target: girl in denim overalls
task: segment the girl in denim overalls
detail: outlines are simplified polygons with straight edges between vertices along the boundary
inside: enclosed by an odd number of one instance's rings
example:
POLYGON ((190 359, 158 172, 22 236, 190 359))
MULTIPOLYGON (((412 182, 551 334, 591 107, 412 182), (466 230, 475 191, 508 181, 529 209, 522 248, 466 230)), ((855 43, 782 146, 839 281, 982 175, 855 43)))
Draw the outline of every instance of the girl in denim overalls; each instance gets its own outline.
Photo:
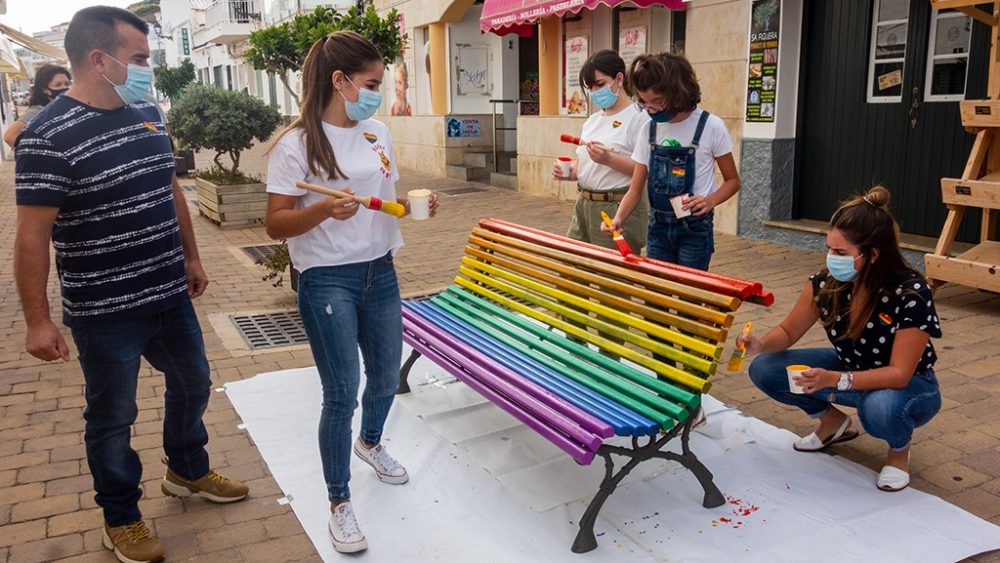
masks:
POLYGON ((644 188, 648 193, 650 210, 647 238, 647 256, 653 258, 707 271, 714 248, 713 221, 715 208, 729 199, 739 190, 740 182, 732 152, 732 140, 722 120, 696 107, 701 100, 700 89, 690 63, 681 55, 662 53, 637 57, 630 67, 629 78, 638 97, 637 105, 649 113, 652 119, 647 131, 643 131, 632 156, 636 163, 629 190, 621 203, 612 223, 616 229, 622 225, 641 200, 644 188), (690 216, 678 218, 669 201, 676 196, 682 196, 683 209, 691 212, 690 216), (724 180, 720 187, 715 184, 715 167, 717 162, 724 180))

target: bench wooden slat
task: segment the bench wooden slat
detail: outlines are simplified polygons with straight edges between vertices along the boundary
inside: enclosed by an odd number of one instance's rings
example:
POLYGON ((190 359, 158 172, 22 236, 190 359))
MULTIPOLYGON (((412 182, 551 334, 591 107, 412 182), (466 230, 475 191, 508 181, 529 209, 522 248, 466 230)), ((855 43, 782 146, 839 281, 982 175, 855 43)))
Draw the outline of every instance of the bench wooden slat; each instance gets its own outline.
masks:
POLYGON ((505 248, 483 240, 480 245, 493 251, 489 252, 473 246, 466 246, 466 253, 482 260, 492 262, 521 273, 535 272, 543 274, 538 270, 528 268, 520 263, 526 262, 560 274, 544 274, 544 280, 564 289, 589 298, 633 312, 641 316, 710 340, 716 342, 726 342, 727 330, 714 324, 675 314, 663 309, 655 308, 628 298, 616 295, 616 293, 649 301, 657 294, 650 290, 592 274, 558 262, 533 256, 525 252, 505 248), (499 253, 516 258, 518 262, 501 257, 499 253))
MULTIPOLYGON (((521 298, 556 314, 547 314, 531 309, 505 298, 507 307, 517 307, 520 312, 531 310, 530 316, 575 337, 580 338, 594 344, 603 349, 653 370, 657 373, 691 389, 704 393, 711 386, 707 380, 671 365, 658 361, 611 340, 591 333, 587 330, 564 321, 560 317, 568 318, 578 323, 594 327, 602 332, 652 351, 679 362, 690 359, 690 355, 662 343, 632 333, 615 325, 598 320, 572 309, 544 299, 494 278, 489 277, 463 266, 460 273, 482 284, 493 287, 521 298)), ((469 287, 468 280, 456 277, 455 281, 464 287, 469 287)), ((495 292, 487 292, 498 297, 495 292)))
MULTIPOLYGON (((527 268, 530 278, 467 256, 462 258, 462 263, 470 267, 516 284, 521 287, 606 318, 616 322, 610 326, 624 334, 632 334, 623 325, 637 329, 652 336, 678 345, 701 355, 696 355, 650 341, 668 352, 652 348, 647 349, 664 355, 704 373, 714 374, 715 364, 710 360, 706 360, 704 356, 716 359, 722 358, 722 347, 691 336, 684 335, 668 328, 594 302, 584 297, 580 297, 564 290, 551 288, 533 280, 548 281, 544 272, 527 268)), ((593 325, 588 320, 585 324, 609 333, 604 327, 593 325)), ((643 341, 635 343, 644 347, 649 343, 643 341)), ((599 319, 593 319, 598 323, 609 324, 599 319)), ((589 319, 588 315, 583 317, 589 319)))
POLYGON ((700 397, 613 360, 582 345, 568 340, 514 315, 458 288, 451 288, 434 300, 435 304, 457 314, 465 314, 502 332, 507 342, 517 342, 532 349, 533 355, 565 375, 618 402, 639 415, 652 420, 662 429, 669 430, 679 421, 685 420, 700 403, 700 397), (652 382, 657 389, 669 391, 661 394, 644 385, 652 382))
MULTIPOLYGON (((512 237, 499 234, 476 227, 472 232, 477 236, 551 258, 612 277, 626 280, 655 289, 669 295, 679 296, 697 303, 704 303, 725 311, 735 311, 742 302, 737 298, 718 294, 626 268, 597 260, 550 248, 512 237)), ((718 324, 731 325, 732 321, 731 315, 728 315, 729 324, 725 324, 725 316, 723 313, 718 324)), ((717 316, 720 312, 707 309, 717 316)))
POLYGON ((526 409, 554 429, 594 452, 607 437, 614 435, 613 429, 606 423, 573 406, 554 393, 536 385, 523 377, 462 343, 409 308, 404 308, 403 314, 411 324, 411 331, 452 361, 460 362, 465 371, 481 383, 526 409))
POLYGON ((625 407, 622 403, 609 398, 562 372, 563 366, 524 345, 506 338, 504 334, 481 321, 477 320, 446 304, 435 302, 425 302, 413 305, 421 315, 450 330, 461 333, 463 339, 481 350, 487 351, 508 367, 526 375, 536 382, 565 398, 574 404, 613 426, 617 435, 646 435, 656 432, 660 427, 657 423, 625 407))

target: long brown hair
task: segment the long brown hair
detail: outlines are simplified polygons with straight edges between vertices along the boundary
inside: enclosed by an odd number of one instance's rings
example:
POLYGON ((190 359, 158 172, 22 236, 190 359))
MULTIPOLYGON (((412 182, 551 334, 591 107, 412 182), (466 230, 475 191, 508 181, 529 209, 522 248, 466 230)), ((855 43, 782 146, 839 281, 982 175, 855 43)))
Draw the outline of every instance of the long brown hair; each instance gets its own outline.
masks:
POLYGON ((858 247, 864 258, 857 276, 852 282, 840 282, 832 278, 826 269, 821 273, 826 277, 824 287, 818 291, 818 303, 821 312, 820 319, 825 328, 832 326, 840 315, 845 313, 841 309, 846 300, 845 294, 853 290, 854 296, 849 314, 849 327, 846 336, 853 340, 859 339, 878 302, 880 290, 890 291, 904 281, 921 275, 907 263, 900 251, 898 241, 899 227, 888 209, 891 193, 883 186, 875 186, 863 195, 858 195, 843 203, 833 215, 830 221, 830 228, 839 230, 851 245, 858 247), (877 251, 877 258, 872 262, 873 251, 877 251))
POLYGON ((374 45, 360 34, 350 31, 337 31, 321 38, 313 44, 305 60, 302 73, 303 90, 299 116, 275 138, 275 143, 288 133, 301 128, 304 135, 310 173, 316 176, 326 175, 331 180, 348 179, 339 166, 333 150, 323 130, 323 114, 335 92, 332 79, 333 73, 338 70, 349 77, 368 68, 374 63, 383 64, 382 56, 374 45))
POLYGON ((701 101, 701 93, 695 72, 691 64, 683 55, 666 52, 655 55, 639 55, 631 64, 627 77, 633 92, 652 90, 665 96, 665 110, 674 113, 693 111, 701 101))

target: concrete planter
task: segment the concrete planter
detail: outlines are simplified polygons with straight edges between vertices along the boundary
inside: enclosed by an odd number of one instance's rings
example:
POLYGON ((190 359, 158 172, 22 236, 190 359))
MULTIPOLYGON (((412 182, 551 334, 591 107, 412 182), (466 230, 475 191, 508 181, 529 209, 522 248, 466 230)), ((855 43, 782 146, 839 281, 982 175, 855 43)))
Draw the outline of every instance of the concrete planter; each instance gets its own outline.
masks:
POLYGON ((235 185, 218 185, 198 177, 195 180, 199 212, 223 228, 241 228, 262 225, 265 217, 267 201, 266 187, 264 183, 241 184, 235 185))

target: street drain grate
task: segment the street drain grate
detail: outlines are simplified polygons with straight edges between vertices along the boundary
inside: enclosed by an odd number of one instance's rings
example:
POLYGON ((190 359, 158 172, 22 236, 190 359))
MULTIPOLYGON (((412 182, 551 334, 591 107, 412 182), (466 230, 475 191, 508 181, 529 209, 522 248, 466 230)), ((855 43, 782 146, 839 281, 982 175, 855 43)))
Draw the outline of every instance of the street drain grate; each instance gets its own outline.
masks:
POLYGON ((281 245, 259 245, 255 246, 241 247, 241 250, 251 258, 255 264, 260 264, 269 258, 281 248, 281 245))
POLYGON ((454 195, 458 195, 472 193, 476 193, 485 191, 484 189, 476 187, 462 187, 458 188, 437 190, 441 193, 454 196, 454 195))
POLYGON ((232 315, 230 318, 244 340, 252 350, 259 350, 308 343, 299 313, 295 311, 285 311, 247 315, 232 315))

